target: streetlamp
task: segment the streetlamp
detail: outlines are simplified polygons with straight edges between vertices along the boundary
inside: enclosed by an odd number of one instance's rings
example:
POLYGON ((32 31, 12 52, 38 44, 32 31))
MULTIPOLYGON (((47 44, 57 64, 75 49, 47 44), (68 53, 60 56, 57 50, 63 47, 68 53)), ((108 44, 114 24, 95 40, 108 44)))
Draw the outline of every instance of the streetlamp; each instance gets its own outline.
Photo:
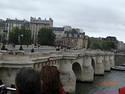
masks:
POLYGON ((23 50, 22 44, 23 34, 19 35, 18 39, 19 37, 19 42, 20 46, 19 50, 23 50))

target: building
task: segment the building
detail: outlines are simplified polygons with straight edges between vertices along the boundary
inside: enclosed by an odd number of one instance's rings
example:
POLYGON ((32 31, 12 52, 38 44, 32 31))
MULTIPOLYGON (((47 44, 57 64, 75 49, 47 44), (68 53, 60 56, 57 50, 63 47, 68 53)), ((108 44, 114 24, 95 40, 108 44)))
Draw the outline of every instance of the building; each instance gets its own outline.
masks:
POLYGON ((56 39, 61 39, 64 35, 64 27, 53 27, 53 31, 56 36, 56 39))
POLYGON ((85 32, 81 32, 80 29, 73 29, 69 31, 65 31, 65 36, 63 38, 63 44, 65 47, 72 48, 76 49, 87 48, 88 42, 88 38, 89 37, 85 36, 85 32))
POLYGON ((7 41, 9 40, 9 32, 11 32, 14 27, 18 27, 20 29, 23 27, 27 28, 25 29, 30 29, 31 31, 32 36, 31 34, 31 36, 33 40, 33 43, 36 44, 37 44, 38 38, 37 40, 38 36, 38 33, 41 28, 52 28, 54 33, 55 33, 56 37, 55 44, 58 46, 73 48, 87 48, 88 41, 88 37, 84 35, 86 34, 85 33, 80 31, 80 29, 76 28, 72 28, 71 26, 57 27, 53 27, 53 22, 52 18, 42 20, 40 17, 38 18, 31 17, 30 20, 31 21, 28 21, 24 19, 25 20, 12 19, 8 18, 4 21, 5 20, 0 20, 0 35, 2 35, 2 38, 1 36, 0 40, 3 41, 3 39, 7 41))
POLYGON ((7 33, 7 41, 9 38, 9 32, 11 32, 14 27, 18 27, 20 30, 22 27, 29 28, 29 22, 24 19, 24 20, 13 19, 7 18, 5 22, 5 30, 7 33))
POLYGON ((62 45, 62 41, 63 43, 62 39, 64 35, 64 27, 53 27, 53 31, 56 36, 55 43, 55 45, 60 46, 58 45, 62 45))
POLYGON ((39 17, 38 19, 32 17, 31 16, 30 21, 24 20, 26 19, 22 20, 16 19, 12 19, 8 18, 5 20, 0 19, 0 34, 3 34, 3 31, 5 35, 4 38, 7 42, 9 39, 9 32, 11 32, 14 27, 18 27, 20 29, 23 27, 27 28, 25 29, 30 29, 32 33, 32 38, 34 43, 37 43, 37 39, 38 31, 42 28, 52 28, 53 26, 53 21, 50 17, 49 20, 43 20, 39 17))
POLYGON ((57 41, 58 39, 62 39, 65 35, 65 31, 71 31, 72 29, 72 27, 70 26, 66 26, 62 27, 53 27, 53 31, 56 36, 57 41))
POLYGON ((45 20, 47 19, 43 20, 39 17, 38 19, 36 18, 31 17, 30 20, 30 27, 32 34, 32 38, 35 45, 37 42, 38 31, 42 28, 52 28, 53 26, 53 22, 52 18, 49 18, 49 20, 45 20))
POLYGON ((81 36, 78 37, 77 46, 76 48, 83 48, 87 49, 88 47, 88 41, 89 37, 85 35, 84 31, 83 33, 78 34, 81 36))
POLYGON ((75 49, 79 48, 77 49, 82 48, 87 48, 88 42, 88 38, 89 37, 85 36, 85 33, 80 31, 80 29, 76 28, 75 29, 70 26, 65 26, 63 27, 54 27, 53 30, 54 34, 55 32, 56 37, 56 41, 55 42, 57 46, 60 46, 70 48, 77 48, 75 49))
POLYGON ((5 20, 0 19, 0 42, 2 43, 6 41, 5 37, 6 37, 5 24, 5 20))
POLYGON ((122 41, 118 41, 117 48, 117 50, 124 50, 125 52, 125 43, 122 41))

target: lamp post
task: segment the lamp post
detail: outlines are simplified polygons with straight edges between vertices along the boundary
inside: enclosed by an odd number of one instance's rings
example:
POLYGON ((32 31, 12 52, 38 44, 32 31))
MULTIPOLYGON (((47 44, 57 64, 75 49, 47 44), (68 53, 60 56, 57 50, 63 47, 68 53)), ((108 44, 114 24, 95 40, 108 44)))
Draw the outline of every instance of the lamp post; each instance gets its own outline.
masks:
POLYGON ((19 35, 18 39, 19 37, 19 42, 20 46, 19 50, 23 50, 22 44, 23 34, 19 35))

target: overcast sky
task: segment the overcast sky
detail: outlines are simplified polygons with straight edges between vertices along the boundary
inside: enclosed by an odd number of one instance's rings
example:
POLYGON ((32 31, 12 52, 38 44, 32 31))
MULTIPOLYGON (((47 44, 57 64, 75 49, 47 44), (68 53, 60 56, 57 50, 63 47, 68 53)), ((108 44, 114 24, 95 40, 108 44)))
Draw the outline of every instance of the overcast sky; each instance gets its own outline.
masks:
POLYGON ((125 0, 0 0, 0 17, 1 19, 12 18, 24 19, 24 18, 28 20, 30 19, 30 16, 37 17, 41 17, 42 19, 51 17, 54 21, 54 26, 62 26, 69 25, 73 27, 80 28, 85 31, 86 34, 90 36, 98 37, 115 36, 120 40, 125 42, 125 0))

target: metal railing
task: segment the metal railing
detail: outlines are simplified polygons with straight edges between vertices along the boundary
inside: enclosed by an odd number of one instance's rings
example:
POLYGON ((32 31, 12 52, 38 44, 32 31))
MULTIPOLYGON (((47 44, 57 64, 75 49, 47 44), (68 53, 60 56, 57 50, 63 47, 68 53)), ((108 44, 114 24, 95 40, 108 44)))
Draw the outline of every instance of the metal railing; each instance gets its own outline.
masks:
POLYGON ((14 94, 14 93, 16 90, 16 88, 6 87, 5 84, 1 84, 3 85, 0 85, 0 94, 14 94))

